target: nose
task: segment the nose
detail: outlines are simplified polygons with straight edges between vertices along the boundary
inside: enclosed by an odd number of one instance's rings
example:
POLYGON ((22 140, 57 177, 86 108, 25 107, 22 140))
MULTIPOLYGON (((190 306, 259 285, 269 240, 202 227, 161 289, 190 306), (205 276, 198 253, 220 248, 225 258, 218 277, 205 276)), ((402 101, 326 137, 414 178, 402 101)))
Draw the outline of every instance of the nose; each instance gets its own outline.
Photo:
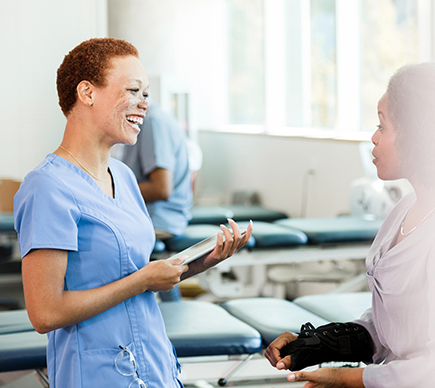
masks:
POLYGON ((380 129, 378 128, 372 136, 371 140, 374 145, 376 146, 378 142, 378 137, 380 129))
POLYGON ((144 110, 146 111, 148 110, 150 105, 149 104, 145 98, 142 98, 139 103, 139 107, 144 110))

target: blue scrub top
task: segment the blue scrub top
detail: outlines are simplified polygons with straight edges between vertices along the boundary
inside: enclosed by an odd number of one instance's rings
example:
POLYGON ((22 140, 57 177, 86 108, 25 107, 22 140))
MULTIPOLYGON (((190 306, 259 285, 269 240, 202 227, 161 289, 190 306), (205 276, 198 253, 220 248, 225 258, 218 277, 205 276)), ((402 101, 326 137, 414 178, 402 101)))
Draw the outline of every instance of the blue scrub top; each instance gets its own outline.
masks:
MULTIPOLYGON (((32 249, 48 248, 68 251, 68 263, 65 278, 65 290, 83 290, 102 286, 129 275, 147 264, 154 245, 154 230, 134 175, 128 167, 112 158, 109 167, 114 183, 114 198, 107 196, 90 176, 77 166, 51 153, 38 167, 27 175, 15 197, 15 227, 18 233, 20 251, 23 258, 32 249)), ((178 379, 178 364, 172 345, 166 335, 163 320, 153 292, 145 292, 126 301, 89 320, 50 332, 47 359, 50 388, 64 388, 127 387, 134 380, 134 376, 124 376, 116 369, 114 360, 120 351, 119 346, 128 346, 137 361, 137 369, 139 376, 149 388, 178 388, 183 386, 178 379)))

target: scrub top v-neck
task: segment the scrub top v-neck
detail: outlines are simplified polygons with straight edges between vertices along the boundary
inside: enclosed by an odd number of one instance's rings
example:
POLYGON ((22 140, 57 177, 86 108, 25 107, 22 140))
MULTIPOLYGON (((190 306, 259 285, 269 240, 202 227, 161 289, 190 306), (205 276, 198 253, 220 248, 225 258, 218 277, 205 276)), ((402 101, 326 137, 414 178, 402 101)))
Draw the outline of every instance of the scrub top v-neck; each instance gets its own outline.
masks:
MULTIPOLYGON (((84 290, 102 286, 127 276, 146 265, 155 242, 153 227, 132 171, 122 163, 114 159, 110 159, 109 168, 113 180, 114 198, 108 196, 85 171, 57 155, 49 154, 41 164, 26 176, 15 198, 15 227, 18 233, 21 256, 25 257, 32 249, 58 249, 68 251, 68 263, 65 278, 65 290, 84 290)), ((178 379, 177 361, 171 344, 166 335, 162 318, 153 292, 145 292, 126 301, 89 320, 50 332, 47 356, 50 384, 52 388, 128 387, 135 377, 122 375, 116 368, 115 359, 121 347, 127 346, 137 361, 137 373, 148 387, 182 387, 178 379)))

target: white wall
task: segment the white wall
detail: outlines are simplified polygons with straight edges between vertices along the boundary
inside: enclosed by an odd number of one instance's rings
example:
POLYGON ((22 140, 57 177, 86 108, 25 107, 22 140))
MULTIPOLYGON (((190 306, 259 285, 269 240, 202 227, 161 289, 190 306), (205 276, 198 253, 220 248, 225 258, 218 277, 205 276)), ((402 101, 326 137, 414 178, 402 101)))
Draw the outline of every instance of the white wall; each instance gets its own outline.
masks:
POLYGON ((203 166, 196 181, 195 203, 230 203, 233 191, 251 189, 259 192, 265 205, 287 212, 293 216, 331 216, 349 212, 349 197, 350 181, 364 176, 357 142, 333 141, 219 133, 204 131, 227 124, 228 77, 227 34, 227 1, 223 0, 129 0, 109 0, 109 34, 113 37, 125 39, 133 43, 139 50, 142 63, 150 76, 161 78, 166 85, 164 89, 169 92, 183 86, 191 95, 191 121, 194 131, 199 129, 199 141, 204 153, 203 166), (304 174, 313 167, 317 173, 308 180, 308 189, 304 183, 304 174), (304 190, 308 190, 305 207, 302 198, 304 190))
MULTIPOLYGON (((138 47, 142 61, 149 74, 169 80, 176 79, 176 84, 169 82, 168 89, 181 85, 191 93, 192 123, 195 129, 209 129, 226 123, 227 80, 228 76, 226 50, 226 0, 122 0, 65 0, 14 0, 0 3, 0 47, 2 54, 0 71, 0 176, 21 179, 49 153, 57 147, 62 137, 65 121, 58 106, 55 86, 56 70, 66 53, 81 41, 92 37, 105 35, 109 24, 109 36, 127 39, 138 47)), ((213 202, 228 203, 234 191, 249 189, 259 191, 265 205, 288 212, 291 216, 298 216, 305 210, 301 208, 303 191, 307 189, 306 216, 326 216, 349 212, 349 182, 364 175, 359 158, 357 143, 335 141, 218 133, 200 131, 199 140, 204 153, 204 162, 197 181, 195 200, 199 203, 213 202), (313 167, 317 173, 310 177, 308 190, 303 184, 306 171, 313 167)))
POLYGON ((21 179, 44 158, 46 154, 56 149, 62 137, 65 121, 57 102, 56 85, 56 70, 67 53, 80 42, 88 38, 105 35, 107 31, 107 7, 104 0, 14 0, 0 2, 0 50, 2 57, 0 65, 0 176, 21 179))
POLYGON ((348 213, 350 209, 350 185, 352 181, 365 175, 360 157, 358 142, 277 137, 261 135, 249 135, 200 131, 199 138, 204 155, 203 167, 198 175, 195 192, 195 201, 199 204, 229 204, 235 190, 253 190, 260 194, 263 204, 273 209, 284 211, 293 217, 305 216, 310 217, 328 217, 348 213), (315 174, 306 179, 309 169, 314 169, 315 174))
POLYGON ((109 0, 109 34, 113 37, 127 40, 134 44, 140 52, 140 58, 148 74, 170 80, 167 91, 184 87, 190 94, 191 104, 194 108, 191 112, 191 124, 194 129, 216 127, 227 123, 227 84, 228 86, 226 23, 227 1, 223 0, 156 0, 109 0))

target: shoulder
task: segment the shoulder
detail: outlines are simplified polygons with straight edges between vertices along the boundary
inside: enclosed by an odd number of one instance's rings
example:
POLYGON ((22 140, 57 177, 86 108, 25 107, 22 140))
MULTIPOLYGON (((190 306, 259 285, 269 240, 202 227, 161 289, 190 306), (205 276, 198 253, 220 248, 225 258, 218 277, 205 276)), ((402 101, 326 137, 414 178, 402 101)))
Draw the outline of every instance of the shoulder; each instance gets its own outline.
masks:
POLYGON ((23 195, 31 193, 51 196, 53 193, 61 191, 70 195, 71 193, 69 188, 62 179, 65 175, 64 167, 61 164, 53 163, 57 157, 50 153, 43 162, 39 164, 36 168, 27 174, 22 183, 17 193, 17 198, 23 195))

